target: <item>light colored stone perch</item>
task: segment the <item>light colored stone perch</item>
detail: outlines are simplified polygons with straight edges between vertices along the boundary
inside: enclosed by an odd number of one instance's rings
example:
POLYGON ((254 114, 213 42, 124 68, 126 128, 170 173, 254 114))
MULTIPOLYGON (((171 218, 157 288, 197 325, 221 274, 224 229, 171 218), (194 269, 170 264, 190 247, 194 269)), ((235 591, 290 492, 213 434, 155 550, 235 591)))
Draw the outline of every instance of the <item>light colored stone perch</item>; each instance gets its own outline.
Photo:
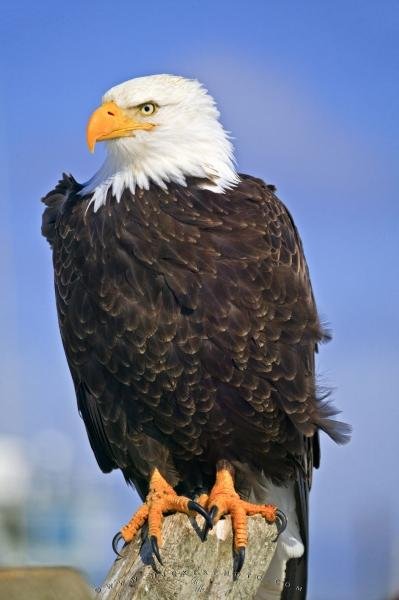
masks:
POLYGON ((14 568, 4 568, 0 569, 0 600, 93 600, 94 595, 91 590, 82 577, 80 573, 73 569, 66 567, 18 567, 14 568))
POLYGON ((97 600, 224 600, 253 599, 276 549, 275 539, 277 532, 275 524, 270 525, 260 516, 248 518, 249 540, 245 562, 237 581, 233 583, 233 572, 232 537, 230 517, 223 520, 209 533, 206 543, 201 541, 198 534, 201 517, 197 521, 181 514, 176 514, 165 518, 163 529, 163 545, 160 550, 164 566, 156 565, 157 573, 154 569, 148 540, 143 546, 141 540, 135 540, 121 551, 123 557, 115 561, 103 585, 98 589, 97 600))

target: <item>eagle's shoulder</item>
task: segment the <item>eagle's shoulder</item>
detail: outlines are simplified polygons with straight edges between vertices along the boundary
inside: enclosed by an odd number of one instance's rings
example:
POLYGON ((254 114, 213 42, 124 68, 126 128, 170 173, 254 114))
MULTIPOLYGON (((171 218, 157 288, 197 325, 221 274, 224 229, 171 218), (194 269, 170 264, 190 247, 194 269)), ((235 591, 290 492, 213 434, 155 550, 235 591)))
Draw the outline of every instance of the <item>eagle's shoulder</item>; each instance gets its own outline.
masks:
POLYGON ((276 185, 268 183, 261 179, 257 177, 246 174, 240 173, 239 176, 240 181, 237 187, 237 191, 247 193, 251 195, 254 199, 259 198, 265 199, 265 197, 272 198, 279 201, 275 193, 277 190, 276 185))
POLYGON ((256 229, 263 229, 266 241, 270 244, 272 253, 279 263, 284 256, 291 264, 295 263, 294 270, 297 266, 297 260, 300 264, 300 269, 308 279, 307 267, 302 242, 292 214, 285 204, 277 195, 277 189, 275 185, 266 182, 259 178, 245 174, 239 174, 240 182, 238 186, 229 192, 229 199, 239 203, 254 206, 256 213, 261 221, 256 223, 256 229), (287 252, 291 257, 287 257, 287 252))
POLYGON ((261 179, 250 175, 239 173, 240 181, 238 185, 227 193, 230 198, 238 201, 245 200, 259 205, 267 214, 268 220, 272 221, 277 220, 284 223, 287 227, 293 231, 298 242, 301 243, 295 223, 291 214, 284 202, 277 196, 277 188, 274 184, 268 183, 261 179))
POLYGON ((61 214, 67 202, 79 192, 82 187, 70 174, 63 173, 62 177, 54 189, 41 199, 46 207, 42 216, 42 234, 52 246, 54 242, 56 233, 56 227, 61 214))

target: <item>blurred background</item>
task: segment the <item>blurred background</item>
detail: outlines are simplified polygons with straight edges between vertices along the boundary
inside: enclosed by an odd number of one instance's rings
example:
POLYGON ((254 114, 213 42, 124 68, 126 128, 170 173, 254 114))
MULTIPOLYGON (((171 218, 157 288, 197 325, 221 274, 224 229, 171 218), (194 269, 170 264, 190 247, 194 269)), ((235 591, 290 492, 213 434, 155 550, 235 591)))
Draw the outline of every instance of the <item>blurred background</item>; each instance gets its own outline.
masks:
POLYGON ((103 159, 101 144, 92 157, 85 145, 85 122, 107 88, 126 79, 151 73, 172 73, 200 79, 218 101, 225 127, 232 132, 240 171, 254 174, 277 186, 280 196, 292 211, 302 236, 320 312, 333 329, 334 341, 321 349, 318 366, 321 383, 333 385, 335 401, 354 428, 352 444, 339 448, 323 435, 321 469, 315 475, 311 499, 310 600, 386 600, 399 591, 399 403, 398 392, 399 210, 398 205, 399 5, 397 0, 348 0, 295 2, 290 0, 149 2, 123 1, 15 2, 2 3, 0 64, 1 290, 0 300, 1 400, 0 461, 0 563, 4 565, 71 564, 83 570, 93 585, 100 585, 113 559, 110 540, 121 524, 126 522, 139 501, 120 474, 101 475, 90 449, 76 403, 59 336, 53 295, 52 268, 49 248, 40 234, 42 206, 39 201, 55 184, 63 171, 71 172, 79 182, 89 179, 103 159))

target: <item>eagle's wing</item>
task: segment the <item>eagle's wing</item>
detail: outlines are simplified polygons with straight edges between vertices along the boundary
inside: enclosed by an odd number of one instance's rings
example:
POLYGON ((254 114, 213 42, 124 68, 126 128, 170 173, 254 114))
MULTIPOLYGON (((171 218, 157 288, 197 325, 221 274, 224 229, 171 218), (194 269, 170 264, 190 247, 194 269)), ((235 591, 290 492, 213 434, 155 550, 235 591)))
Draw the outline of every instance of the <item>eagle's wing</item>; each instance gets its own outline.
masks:
MULTIPOLYGON (((116 467, 115 458, 107 436, 105 432, 103 419, 98 409, 98 404, 95 396, 89 388, 86 382, 81 380, 74 364, 70 359, 70 351, 63 338, 66 355, 74 383, 77 400, 78 409, 84 421, 91 446, 100 467, 104 472, 109 472, 116 467)), ((57 240, 57 227, 66 202, 71 194, 78 192, 80 187, 71 175, 64 174, 62 178, 57 185, 43 200, 46 208, 43 214, 42 225, 42 233, 46 238, 53 250, 57 240)), ((59 255, 54 253, 55 282, 58 314, 61 327, 62 323, 62 305, 59 301, 63 291, 71 288, 65 284, 78 281, 79 275, 75 269, 72 261, 70 261, 70 268, 66 269, 67 264, 63 263, 63 272, 60 272, 59 255), (60 276, 68 279, 59 280, 60 276)), ((75 285, 76 294, 85 294, 84 290, 75 285)), ((65 252, 63 259, 68 258, 65 252)), ((68 300, 64 296, 63 301, 68 300)))
MULTIPOLYGON (((83 419, 91 447, 101 470, 105 473, 120 467, 128 481, 133 483, 142 498, 146 495, 151 464, 166 465, 169 460, 169 451, 156 439, 157 431, 151 437, 140 431, 140 419, 134 402, 126 404, 123 397, 126 392, 125 377, 133 372, 131 356, 125 340, 130 338, 129 329, 134 321, 143 332, 143 337, 152 326, 149 318, 140 321, 133 308, 120 291, 113 288, 115 272, 111 274, 96 262, 91 272, 92 281, 84 280, 82 265, 89 258, 87 250, 93 246, 92 233, 84 223, 87 207, 87 199, 78 196, 82 186, 76 182, 72 176, 64 174, 60 182, 43 200, 46 206, 42 221, 42 232, 53 249, 54 280, 58 317, 63 345, 74 384, 79 412, 83 419), (128 422, 134 425, 128 429, 128 422), (124 314, 117 313, 119 308, 124 314)), ((173 466, 169 466, 170 480, 173 484, 173 466)), ((98 241, 104 232, 96 232, 98 241)), ((115 249, 109 248, 110 256, 115 249)), ((132 281, 127 285, 131 289, 132 281)))
MULTIPOLYGON (((317 394, 315 370, 315 354, 318 350, 318 343, 330 339, 330 334, 321 328, 301 240, 294 222, 289 212, 275 195, 273 187, 251 177, 245 178, 248 182, 248 189, 255 189, 268 214, 265 237, 271 248, 270 257, 264 264, 272 265, 273 275, 264 292, 267 307, 277 307, 267 335, 271 340, 281 341, 279 362, 286 367, 286 371, 277 375, 279 368, 275 368, 275 377, 280 380, 276 384, 279 390, 279 402, 302 436, 297 448, 292 448, 291 458, 294 465, 294 484, 295 510, 304 551, 300 558, 291 558, 286 562, 284 583, 282 587, 281 600, 305 600, 307 590, 307 569, 309 546, 309 494, 311 486, 313 468, 318 468, 320 463, 319 429, 323 429, 338 443, 347 442, 351 427, 330 418, 339 412, 325 400, 329 393, 317 394), (295 349, 295 359, 291 361, 283 357, 287 346, 295 349), (279 307, 286 321, 282 328, 278 313, 279 307), (291 364, 292 373, 287 367, 291 364)), ((266 575, 264 590, 260 589, 257 598, 268 598, 268 579, 266 575)), ((250 191, 252 197, 257 195, 250 191)))

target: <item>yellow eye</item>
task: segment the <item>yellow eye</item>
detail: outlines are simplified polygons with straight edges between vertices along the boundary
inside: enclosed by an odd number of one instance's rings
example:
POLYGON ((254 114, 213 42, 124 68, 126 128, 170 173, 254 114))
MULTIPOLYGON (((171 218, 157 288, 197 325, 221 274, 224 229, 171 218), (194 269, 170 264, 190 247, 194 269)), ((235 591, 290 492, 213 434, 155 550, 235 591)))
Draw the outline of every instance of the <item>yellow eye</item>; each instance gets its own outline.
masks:
POLYGON ((148 116, 152 115, 156 110, 156 105, 153 103, 146 103, 138 107, 142 115, 148 116))

